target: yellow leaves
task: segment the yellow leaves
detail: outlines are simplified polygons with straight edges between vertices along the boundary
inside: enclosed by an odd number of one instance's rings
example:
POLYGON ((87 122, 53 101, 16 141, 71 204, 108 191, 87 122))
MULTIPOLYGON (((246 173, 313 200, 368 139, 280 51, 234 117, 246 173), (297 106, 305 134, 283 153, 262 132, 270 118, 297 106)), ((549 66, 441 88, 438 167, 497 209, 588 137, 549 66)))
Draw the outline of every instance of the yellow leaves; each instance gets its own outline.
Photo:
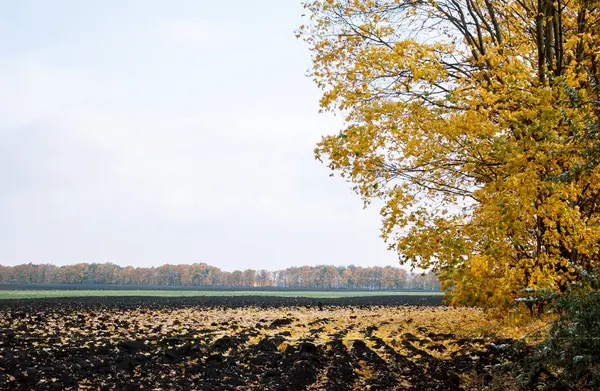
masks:
MULTIPOLYGON (((373 374, 373 370, 371 368, 365 367, 367 368, 354 368, 353 371, 359 376, 366 379, 370 378, 373 374)), ((366 364, 362 359, 360 362, 363 367, 366 364)))
POLYGON ((254 336, 250 336, 248 340, 248 344, 250 345, 254 345, 258 343, 259 341, 263 339, 262 336, 258 335, 254 336))
POLYGON ((600 168, 589 155, 599 147, 588 129, 593 129, 599 92, 592 87, 589 72, 600 42, 591 28, 580 34, 575 3, 567 6, 560 20, 564 43, 563 64, 546 64, 547 83, 539 83, 538 44, 529 26, 531 14, 516 2, 490 1, 498 16, 496 33, 483 27, 478 36, 454 32, 452 40, 433 36, 416 22, 435 21, 441 32, 449 20, 433 2, 420 3, 420 9, 408 6, 402 11, 386 0, 374 4, 356 1, 313 3, 308 7, 317 21, 307 41, 315 55, 315 79, 324 92, 321 104, 327 110, 342 110, 348 125, 338 136, 328 136, 317 148, 317 157, 329 158, 329 167, 355 183, 355 189, 368 204, 374 198, 384 199, 382 237, 414 266, 431 267, 438 271, 455 302, 505 307, 523 286, 537 285, 562 290, 575 275, 565 273, 557 259, 571 260, 573 251, 577 262, 588 267, 600 252, 600 218, 591 204, 600 191, 600 168))
POLYGON ((277 349, 279 352, 283 352, 288 348, 289 344, 285 342, 284 342, 280 344, 279 344, 277 348, 277 349))

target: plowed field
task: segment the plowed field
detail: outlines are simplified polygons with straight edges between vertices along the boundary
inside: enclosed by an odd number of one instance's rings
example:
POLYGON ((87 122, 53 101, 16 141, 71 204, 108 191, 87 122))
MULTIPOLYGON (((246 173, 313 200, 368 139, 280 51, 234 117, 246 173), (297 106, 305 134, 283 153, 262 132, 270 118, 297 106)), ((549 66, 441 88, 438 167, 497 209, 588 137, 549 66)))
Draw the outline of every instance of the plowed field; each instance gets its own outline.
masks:
POLYGON ((492 373, 506 364, 518 360, 516 342, 498 335, 491 337, 480 330, 489 329, 485 315, 477 310, 427 305, 440 298, 382 298, 311 299, 254 297, 234 298, 87 298, 37 301, 29 300, 0 302, 0 390, 354 390, 439 390, 478 389, 488 383, 492 373))

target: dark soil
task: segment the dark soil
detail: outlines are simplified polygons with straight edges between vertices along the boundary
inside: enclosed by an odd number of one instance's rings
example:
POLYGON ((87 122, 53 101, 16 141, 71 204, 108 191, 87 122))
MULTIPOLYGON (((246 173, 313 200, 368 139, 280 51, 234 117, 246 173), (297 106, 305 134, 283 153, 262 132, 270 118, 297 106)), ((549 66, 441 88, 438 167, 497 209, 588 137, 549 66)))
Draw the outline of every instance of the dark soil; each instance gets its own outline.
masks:
POLYGON ((389 296, 366 296, 334 298, 285 297, 271 296, 204 296, 182 297, 158 297, 140 296, 118 297, 103 297, 97 296, 62 298, 34 299, 0 300, 0 310, 7 308, 18 308, 34 311, 38 308, 81 308, 85 309, 98 308, 116 308, 125 309, 142 307, 151 309, 166 308, 181 308, 199 306, 210 308, 215 307, 221 307, 236 308, 252 306, 266 308, 274 308, 296 306, 316 307, 321 306, 394 306, 404 305, 417 306, 438 306, 443 304, 441 296, 431 295, 410 295, 402 296, 391 295, 389 296))
MULTIPOLYGON (((348 330, 322 331, 324 325, 329 324, 336 307, 349 306, 349 311, 366 305, 395 306, 409 304, 435 304, 440 298, 407 296, 331 299, 281 298, 277 297, 97 298, 5 301, 0 303, 0 390, 251 390, 457 390, 470 388, 459 375, 479 376, 483 383, 494 364, 516 360, 516 342, 504 340, 489 346, 464 338, 454 342, 463 347, 450 359, 439 359, 430 354, 429 345, 443 347, 438 341, 452 339, 450 335, 429 334, 429 343, 422 343, 427 338, 398 332, 397 343, 404 353, 376 336, 377 324, 364 328, 364 338, 342 342, 348 330), (307 310, 324 312, 311 323, 303 324, 295 314, 307 310), (233 308, 248 307, 250 320, 227 318, 228 311, 239 315, 233 308), (198 319, 207 314, 202 323, 173 311, 184 308, 191 310, 198 319), (261 319, 261 308, 282 308, 269 319, 261 319), (292 338, 295 328, 316 339, 296 340, 292 338), (328 342, 319 342, 315 337, 327 333, 328 342)), ((385 314, 386 307, 376 307, 385 314)))

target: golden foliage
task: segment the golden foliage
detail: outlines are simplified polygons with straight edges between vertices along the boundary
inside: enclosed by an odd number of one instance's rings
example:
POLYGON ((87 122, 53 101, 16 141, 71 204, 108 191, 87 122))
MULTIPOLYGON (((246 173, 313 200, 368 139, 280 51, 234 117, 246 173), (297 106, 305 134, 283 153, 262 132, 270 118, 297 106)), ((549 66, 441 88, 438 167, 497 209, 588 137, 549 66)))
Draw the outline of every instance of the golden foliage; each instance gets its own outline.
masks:
POLYGON ((591 271, 598 266, 600 250, 599 199, 600 193, 600 29, 600 1, 443 0, 317 0, 304 3, 311 21, 298 30, 313 51, 313 78, 322 90, 321 108, 342 113, 347 123, 339 134, 324 137, 316 149, 316 158, 326 159, 329 167, 354 183, 366 206, 375 197, 384 200, 382 236, 410 265, 434 270, 440 277, 452 303, 504 307, 526 287, 563 291, 580 277, 577 270, 591 271))

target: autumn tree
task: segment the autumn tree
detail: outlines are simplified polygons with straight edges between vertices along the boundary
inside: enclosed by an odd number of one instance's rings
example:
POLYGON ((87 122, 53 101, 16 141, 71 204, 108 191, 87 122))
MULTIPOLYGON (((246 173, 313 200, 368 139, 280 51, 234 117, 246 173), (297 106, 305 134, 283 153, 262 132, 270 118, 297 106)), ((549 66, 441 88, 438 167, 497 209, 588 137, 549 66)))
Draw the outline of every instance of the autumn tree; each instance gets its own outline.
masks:
POLYGON ((67 284, 146 285, 209 287, 243 287, 247 288, 264 287, 332 289, 408 289, 415 288, 433 290, 439 290, 438 281, 432 276, 426 280, 422 279, 410 273, 408 277, 405 270, 394 267, 368 267, 319 265, 315 266, 292 267, 278 271, 256 270, 249 269, 242 271, 225 272, 216 267, 205 263, 164 265, 157 267, 137 267, 129 266, 123 267, 110 263, 81 263, 73 265, 56 266, 51 264, 37 264, 30 263, 14 266, 0 266, 0 283, 67 284))
POLYGON ((243 271, 243 286, 252 287, 256 286, 255 285, 255 281, 256 271, 252 269, 247 269, 243 271))
POLYGON ((367 206, 375 197, 384 201, 382 236, 401 256, 403 262, 436 272, 453 303, 505 306, 526 287, 562 291, 598 267, 600 252, 600 98, 600 2, 596 0, 317 0, 304 3, 310 21, 298 30, 312 50, 314 67, 311 75, 322 90, 321 109, 341 113, 346 123, 339 133, 324 137, 316 149, 316 158, 325 160, 330 168, 352 182, 367 206))
POLYGON ((274 281, 273 280, 273 273, 263 269, 256 271, 256 285, 259 287, 263 287, 272 286, 274 281))
POLYGON ((236 270, 231 273, 231 278, 232 286, 237 287, 239 287, 243 285, 243 275, 242 271, 236 270))

